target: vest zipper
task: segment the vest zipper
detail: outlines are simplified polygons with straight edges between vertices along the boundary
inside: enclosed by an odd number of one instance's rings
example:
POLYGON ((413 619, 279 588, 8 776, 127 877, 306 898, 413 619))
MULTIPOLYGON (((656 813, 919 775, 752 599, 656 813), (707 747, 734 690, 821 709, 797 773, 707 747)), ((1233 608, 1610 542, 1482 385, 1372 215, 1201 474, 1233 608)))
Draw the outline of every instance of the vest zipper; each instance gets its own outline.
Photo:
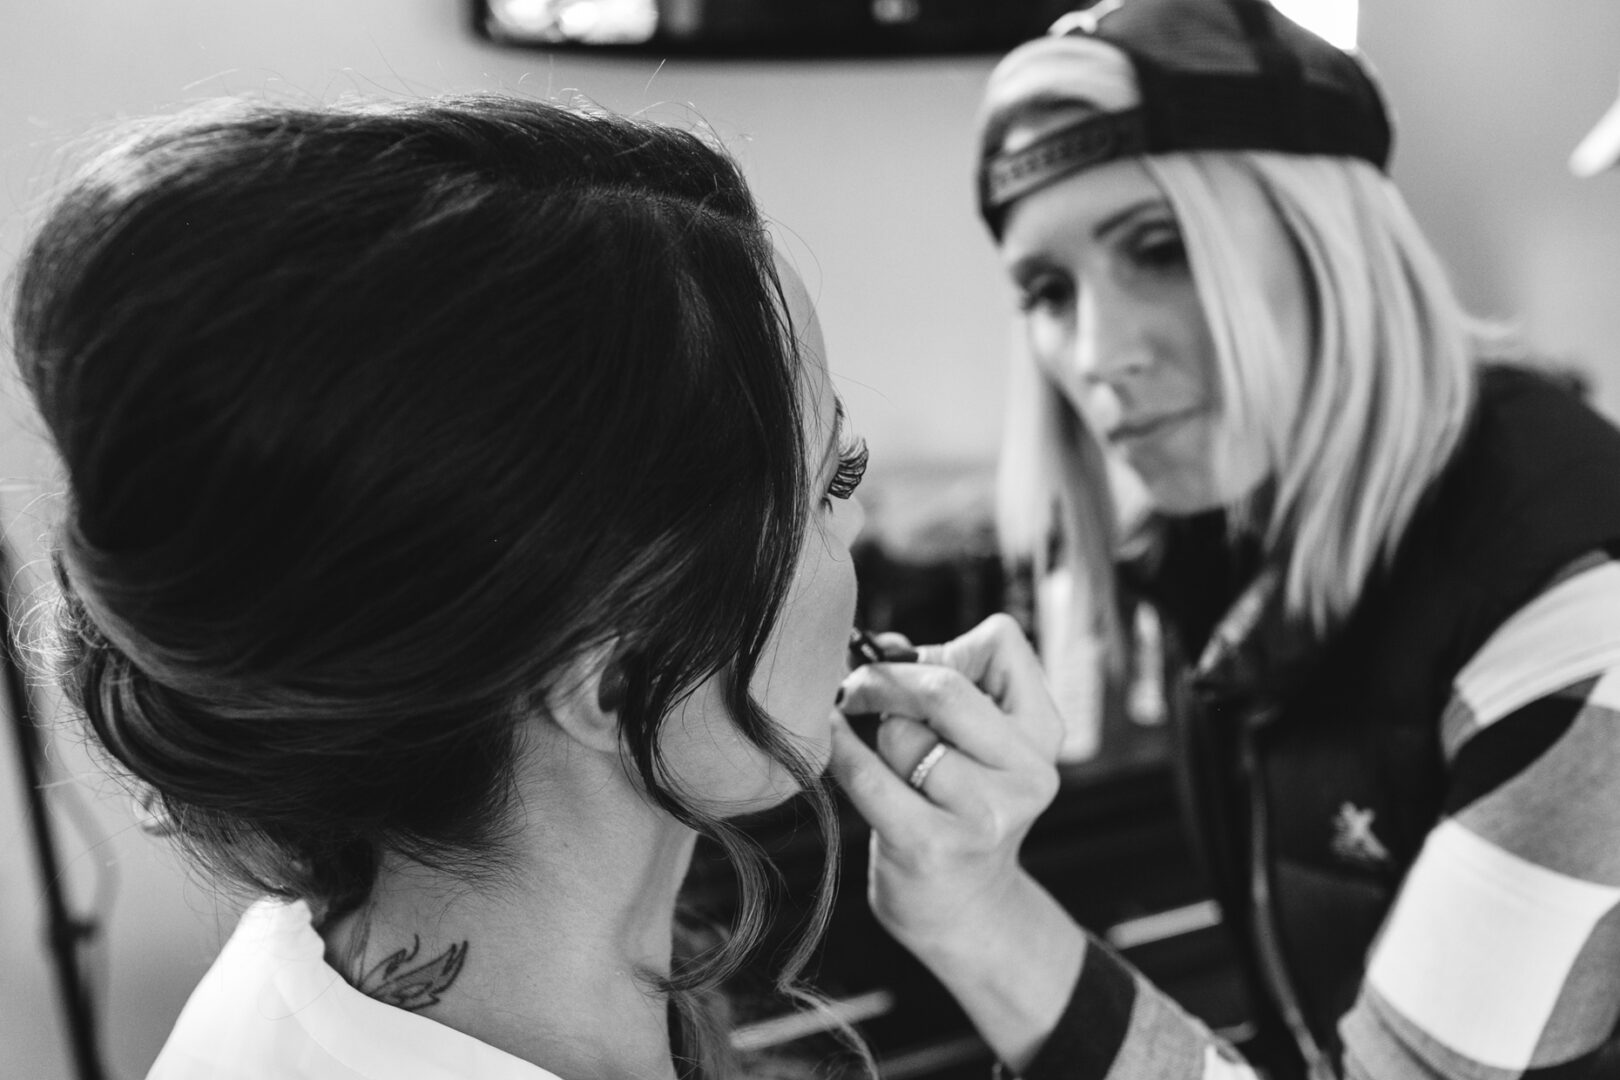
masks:
POLYGON ((1307 1025, 1296 991, 1286 969, 1273 915, 1268 866, 1268 825, 1267 808, 1262 787, 1253 725, 1245 724, 1240 739, 1250 810, 1250 897, 1252 908, 1251 927, 1259 956, 1261 970, 1276 1005, 1304 1060, 1309 1080, 1338 1080, 1337 1073, 1307 1025))

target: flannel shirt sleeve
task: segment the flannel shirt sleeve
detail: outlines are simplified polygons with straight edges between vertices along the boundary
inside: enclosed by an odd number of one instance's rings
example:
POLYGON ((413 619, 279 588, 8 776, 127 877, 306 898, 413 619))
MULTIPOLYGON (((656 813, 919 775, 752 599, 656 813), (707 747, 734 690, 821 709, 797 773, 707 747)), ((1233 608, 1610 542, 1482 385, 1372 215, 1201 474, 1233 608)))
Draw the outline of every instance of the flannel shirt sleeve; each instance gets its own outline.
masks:
MULTIPOLYGON (((1340 1024, 1345 1080, 1581 1080, 1620 1076, 1620 1063, 1604 1045, 1620 1024, 1620 566, 1604 555, 1580 561, 1506 622, 1460 672, 1441 725, 1449 769, 1443 816, 1426 840, 1372 949, 1360 997, 1340 1024)), ((1027 1080, 1254 1080, 1258 1076, 1225 1044, 1094 938, 1071 998, 1051 1038, 1022 1075, 1027 1080)))
POLYGON ((1620 1015, 1620 563, 1596 555, 1578 564, 1506 622, 1459 673, 1441 728, 1450 774, 1442 818, 1429 835, 1371 951, 1359 1001, 1341 1023, 1347 1077, 1357 1080, 1509 1080, 1541 1076, 1565 1079, 1620 1075, 1602 1049, 1620 1015))
POLYGON ((1237 1080, 1261 1080, 1237 1053, 1098 939, 1089 935, 1080 976, 1057 1026, 1032 1062, 1020 1074, 1022 1080, 1237 1080))

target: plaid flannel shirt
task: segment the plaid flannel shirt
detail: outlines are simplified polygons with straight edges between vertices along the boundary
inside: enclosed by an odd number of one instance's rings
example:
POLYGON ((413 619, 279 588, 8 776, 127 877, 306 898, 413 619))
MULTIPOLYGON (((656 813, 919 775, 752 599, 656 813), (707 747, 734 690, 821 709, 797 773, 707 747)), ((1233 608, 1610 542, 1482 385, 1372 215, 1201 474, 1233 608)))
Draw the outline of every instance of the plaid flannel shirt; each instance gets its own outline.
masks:
MULTIPOLYGON (((1445 805, 1370 951, 1359 999, 1340 1022, 1345 1080, 1504 1080, 1545 1076, 1566 1080, 1603 1075, 1595 1057, 1620 1020, 1620 562, 1595 555, 1579 563, 1506 621, 1460 672, 1440 724, 1449 772, 1445 805)), ((1106 947, 1092 939, 1077 985, 1059 1025, 1025 1075, 1026 1080, 1252 1080, 1258 1076, 1233 1051, 1106 947)))

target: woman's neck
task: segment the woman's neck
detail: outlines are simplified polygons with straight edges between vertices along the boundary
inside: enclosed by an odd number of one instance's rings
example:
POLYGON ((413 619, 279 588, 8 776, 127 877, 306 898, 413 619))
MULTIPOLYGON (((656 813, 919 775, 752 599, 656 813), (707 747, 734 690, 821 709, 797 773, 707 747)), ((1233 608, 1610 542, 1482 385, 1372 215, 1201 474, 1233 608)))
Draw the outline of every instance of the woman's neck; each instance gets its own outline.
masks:
POLYGON ((675 898, 691 860, 695 835, 639 800, 627 802, 599 789, 574 794, 552 791, 549 806, 525 805, 529 822, 492 884, 477 883, 405 860, 387 860, 367 905, 322 927, 329 962, 361 991, 450 1026, 570 1080, 673 1078, 666 1004, 651 982, 669 971, 675 898))

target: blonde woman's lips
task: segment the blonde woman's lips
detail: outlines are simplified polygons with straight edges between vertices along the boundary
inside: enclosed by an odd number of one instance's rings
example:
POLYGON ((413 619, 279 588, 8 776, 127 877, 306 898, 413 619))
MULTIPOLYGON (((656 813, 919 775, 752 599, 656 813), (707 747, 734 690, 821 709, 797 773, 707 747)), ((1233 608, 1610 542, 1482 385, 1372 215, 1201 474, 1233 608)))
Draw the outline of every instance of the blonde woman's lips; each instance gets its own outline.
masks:
POLYGON ((1161 433, 1197 415, 1198 409, 1187 409, 1152 417, 1147 417, 1128 420, 1117 425, 1106 433, 1107 441, 1114 444, 1133 441, 1139 441, 1161 433))

